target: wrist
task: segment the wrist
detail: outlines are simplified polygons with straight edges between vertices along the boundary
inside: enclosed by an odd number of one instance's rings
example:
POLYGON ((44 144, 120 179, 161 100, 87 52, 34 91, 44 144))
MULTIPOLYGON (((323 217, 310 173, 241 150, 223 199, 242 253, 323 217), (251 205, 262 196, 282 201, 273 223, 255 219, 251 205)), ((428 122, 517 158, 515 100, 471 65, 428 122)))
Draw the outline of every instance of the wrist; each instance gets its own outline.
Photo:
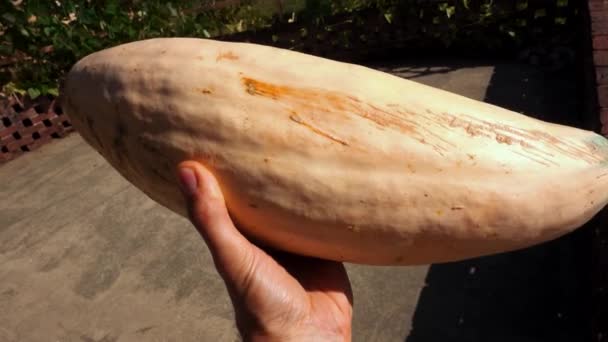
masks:
POLYGON ((277 333, 257 332, 243 335, 243 340, 246 342, 307 342, 311 341, 328 342, 350 342, 351 340, 350 335, 348 336, 326 332, 318 331, 295 331, 293 332, 277 333))
POLYGON ((305 326, 282 329, 256 329, 243 333, 242 331, 243 340, 247 342, 299 342, 303 341, 307 342, 311 341, 328 342, 351 342, 351 327, 349 326, 342 329, 327 329, 314 325, 312 326, 305 326))

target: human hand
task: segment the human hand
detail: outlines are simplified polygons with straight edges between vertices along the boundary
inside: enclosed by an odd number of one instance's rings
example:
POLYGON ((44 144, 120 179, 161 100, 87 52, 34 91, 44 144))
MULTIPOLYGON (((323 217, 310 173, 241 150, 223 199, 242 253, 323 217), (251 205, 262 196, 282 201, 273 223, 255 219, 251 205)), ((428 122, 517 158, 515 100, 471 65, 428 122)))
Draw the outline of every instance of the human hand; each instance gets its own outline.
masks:
POLYGON ((233 224, 225 204, 223 195, 214 176, 199 163, 189 161, 179 164, 178 175, 188 206, 190 219, 204 239, 211 252, 215 266, 225 283, 234 307, 237 327, 243 338, 248 341, 350 341, 352 320, 352 292, 346 271, 342 263, 299 256, 282 252, 264 250, 250 242, 233 224))

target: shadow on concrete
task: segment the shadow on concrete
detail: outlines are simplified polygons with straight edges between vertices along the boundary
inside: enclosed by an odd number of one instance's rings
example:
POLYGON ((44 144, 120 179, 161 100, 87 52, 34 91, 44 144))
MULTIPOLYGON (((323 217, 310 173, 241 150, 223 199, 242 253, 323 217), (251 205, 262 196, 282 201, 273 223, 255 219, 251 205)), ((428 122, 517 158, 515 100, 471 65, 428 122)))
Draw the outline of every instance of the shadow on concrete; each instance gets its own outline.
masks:
MULTIPOLYGON (((566 342, 590 340, 590 290, 589 267, 591 259, 588 229, 581 229, 569 235, 547 243, 523 250, 454 263, 431 265, 426 278, 426 285, 421 292, 414 315, 411 331, 405 342, 496 342, 509 341, 566 342)), ((527 65, 497 64, 484 101, 548 121, 578 126, 582 120, 577 113, 581 107, 576 90, 576 78, 573 70, 549 73, 527 65)))

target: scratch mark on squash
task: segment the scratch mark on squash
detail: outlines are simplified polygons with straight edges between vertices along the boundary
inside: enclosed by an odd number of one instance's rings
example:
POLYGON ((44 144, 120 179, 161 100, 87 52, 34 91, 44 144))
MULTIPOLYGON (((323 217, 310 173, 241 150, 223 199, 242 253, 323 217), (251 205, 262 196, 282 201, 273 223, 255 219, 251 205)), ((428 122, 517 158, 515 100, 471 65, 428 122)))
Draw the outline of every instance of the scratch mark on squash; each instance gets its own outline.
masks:
POLYGON ((221 53, 217 55, 216 61, 220 61, 224 59, 229 60, 238 60, 239 58, 238 56, 231 51, 226 51, 228 52, 221 52, 221 53))
MULTIPOLYGON (((524 129, 505 124, 496 123, 476 118, 472 116, 464 114, 457 116, 444 113, 443 117, 437 116, 438 121, 447 121, 452 128, 458 127, 464 129, 467 133, 476 132, 475 136, 493 137, 498 143, 512 145, 518 144, 526 154, 533 154, 537 157, 544 155, 543 159, 552 162, 549 164, 560 165, 551 159, 555 157, 555 152, 564 155, 576 160, 582 160, 590 164, 598 163, 601 158, 595 154, 593 149, 588 146, 582 146, 573 141, 566 138, 559 138, 548 133, 537 130, 524 129)), ((536 161, 536 158, 527 158, 536 161)))
POLYGON ((349 144, 345 141, 333 136, 330 134, 321 130, 306 122, 301 119, 297 114, 293 113, 289 116, 291 120, 301 125, 322 136, 338 143, 345 146, 349 146, 349 144))
POLYGON ((550 166, 550 164, 542 160, 540 160, 530 155, 516 151, 513 151, 513 153, 530 160, 543 165, 546 166, 550 166))

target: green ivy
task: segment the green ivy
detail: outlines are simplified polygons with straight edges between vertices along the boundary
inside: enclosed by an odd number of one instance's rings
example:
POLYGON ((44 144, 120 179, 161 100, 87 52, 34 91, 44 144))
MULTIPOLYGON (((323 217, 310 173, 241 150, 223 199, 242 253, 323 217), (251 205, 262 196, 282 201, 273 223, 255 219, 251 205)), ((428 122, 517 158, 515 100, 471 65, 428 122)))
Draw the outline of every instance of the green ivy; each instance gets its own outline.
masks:
POLYGON ((24 0, 15 5, 9 1, 0 2, 0 51, 0 56, 15 56, 18 61, 0 68, 0 85, 5 93, 20 94, 24 92, 33 98, 43 95, 57 95, 61 77, 77 60, 95 51, 130 41, 156 37, 185 36, 207 38, 217 35, 245 30, 270 24, 270 15, 258 12, 250 1, 243 1, 241 6, 212 10, 206 7, 210 1, 188 1, 184 0, 172 2, 156 0, 136 1, 106 0, 102 1, 84 0, 51 0, 30 1, 24 0))

